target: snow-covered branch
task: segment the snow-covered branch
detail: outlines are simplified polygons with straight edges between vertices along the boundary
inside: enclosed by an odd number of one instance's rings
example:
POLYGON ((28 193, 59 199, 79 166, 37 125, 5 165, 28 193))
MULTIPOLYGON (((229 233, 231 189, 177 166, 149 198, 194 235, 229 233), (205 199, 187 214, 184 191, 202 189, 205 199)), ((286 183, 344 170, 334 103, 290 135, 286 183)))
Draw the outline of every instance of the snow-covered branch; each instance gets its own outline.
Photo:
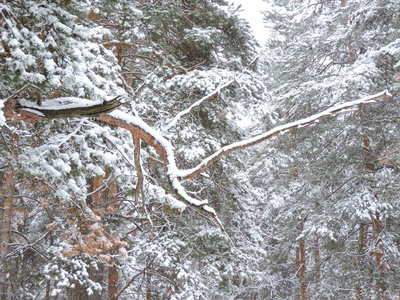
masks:
POLYGON ((50 118, 84 117, 95 117, 112 111, 121 105, 120 96, 118 96, 110 100, 104 101, 100 100, 96 101, 73 97, 56 98, 44 101, 41 105, 36 103, 22 100, 18 101, 19 109, 31 112, 41 117, 50 118))
POLYGON ((309 126, 314 124, 327 117, 356 110, 358 105, 362 104, 373 103, 377 99, 385 97, 391 97, 391 94, 387 90, 379 93, 356 100, 337 105, 318 113, 303 119, 278 126, 264 133, 248 139, 225 146, 204 160, 194 168, 180 171, 178 174, 179 178, 189 179, 196 176, 224 156, 233 152, 247 148, 271 138, 277 135, 282 134, 290 130, 309 126))
POLYGON ((212 92, 208 94, 194 103, 184 110, 178 113, 175 117, 170 123, 165 126, 164 130, 168 131, 170 129, 175 126, 180 119, 186 115, 187 115, 193 111, 196 107, 198 107, 204 102, 210 99, 219 94, 223 90, 235 83, 239 79, 247 72, 248 72, 249 68, 257 61, 259 57, 257 56, 256 58, 252 60, 248 66, 240 73, 240 75, 220 86, 212 92))
POLYGON ((236 78, 222 85, 212 92, 208 94, 194 103, 186 109, 178 113, 175 117, 165 128, 166 131, 170 129, 175 126, 176 126, 177 122, 184 116, 188 114, 194 110, 195 108, 199 106, 204 102, 212 98, 217 95, 224 89, 236 82, 236 78))
MULTIPOLYGON (((37 122, 51 118, 80 117, 87 116, 84 111, 95 109, 96 114, 90 114, 91 117, 95 117, 99 120, 130 131, 133 137, 136 150, 135 155, 139 155, 139 144, 140 140, 144 140, 158 151, 162 157, 167 167, 167 177, 173 191, 180 200, 187 205, 198 210, 202 213, 206 214, 214 220, 222 230, 224 230, 222 224, 218 218, 214 209, 209 206, 207 200, 199 200, 190 196, 182 185, 177 175, 178 173, 172 144, 167 140, 157 131, 151 127, 138 117, 130 115, 119 110, 111 112, 107 114, 97 113, 100 110, 105 107, 103 101, 98 102, 85 99, 75 98, 56 98, 51 100, 47 100, 44 104, 40 106, 34 103, 26 101, 19 101, 17 102, 10 100, 3 109, 4 115, 8 118, 21 119, 30 122, 37 122), (62 113, 57 113, 58 109, 62 113), (49 110, 53 113, 48 114, 49 110), (70 115, 69 112, 75 112, 70 115), (66 109, 68 112, 66 116, 66 109)), ((139 157, 135 157, 135 167, 138 172, 139 181, 143 179, 142 169, 141 169, 139 157)), ((107 102, 113 103, 119 98, 115 98, 107 102)), ((141 189, 142 181, 138 186, 139 190, 141 189)))
MULTIPOLYGON (((356 110, 357 105, 371 103, 380 98, 392 96, 386 91, 356 100, 337 105, 306 118, 293 122, 278 126, 264 133, 248 139, 225 146, 204 160, 194 168, 186 170, 179 170, 176 165, 174 150, 172 144, 157 131, 151 127, 138 117, 126 113, 119 110, 115 110, 106 114, 96 115, 96 119, 130 131, 133 137, 135 146, 135 167, 142 181, 143 176, 139 158, 140 140, 144 140, 158 151, 163 159, 167 169, 166 175, 170 184, 171 188, 176 195, 183 203, 204 213, 213 218, 218 225, 223 230, 222 224, 218 218, 216 212, 208 204, 208 200, 199 200, 194 198, 189 195, 181 183, 181 179, 189 179, 194 177, 224 156, 235 151, 247 148, 293 129, 309 126, 318 122, 323 118, 356 110)), ((93 107, 99 108, 104 107, 103 103, 88 104, 88 100, 82 99, 74 103, 64 103, 58 108, 63 112, 58 114, 56 105, 50 106, 50 110, 55 111, 51 115, 47 115, 47 111, 43 114, 43 106, 39 106, 35 104, 23 102, 18 103, 21 110, 21 106, 25 114, 19 114, 9 110, 16 110, 18 105, 6 104, 3 109, 5 116, 9 118, 22 119, 29 122, 37 122, 46 118, 65 117, 65 110, 71 109, 75 111, 80 111, 84 108, 88 108, 91 112, 93 107)), ((217 94, 222 88, 232 83, 230 82, 215 91, 217 94)), ((56 104, 61 98, 50 100, 56 104)), ((85 114, 78 114, 80 117, 85 116, 85 114)), ((139 190, 141 189, 141 182, 138 186, 139 190)), ((175 122, 180 118, 174 118, 175 122)))
POLYGON ((214 209, 208 205, 208 200, 199 200, 190 196, 182 185, 178 176, 179 171, 176 164, 173 147, 171 143, 167 140, 157 131, 145 123, 144 121, 137 117, 125 113, 121 111, 113 111, 111 113, 97 117, 97 119, 122 128, 129 130, 134 137, 145 141, 156 149, 162 156, 167 167, 167 177, 173 191, 181 201, 193 208, 195 208, 211 217, 223 231, 224 229, 221 222, 218 218, 214 209))

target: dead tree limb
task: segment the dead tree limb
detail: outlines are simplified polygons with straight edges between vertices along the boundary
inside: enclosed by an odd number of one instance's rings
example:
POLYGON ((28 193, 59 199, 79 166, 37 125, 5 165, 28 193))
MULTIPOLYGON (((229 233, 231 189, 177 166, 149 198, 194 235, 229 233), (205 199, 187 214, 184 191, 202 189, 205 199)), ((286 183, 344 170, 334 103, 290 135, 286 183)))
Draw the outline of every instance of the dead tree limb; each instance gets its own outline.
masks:
POLYGON ((121 105, 121 97, 118 96, 110 100, 98 101, 94 101, 73 97, 57 98, 45 101, 40 105, 34 102, 26 101, 18 101, 17 109, 29 112, 48 119, 59 118, 69 118, 92 117, 96 117, 110 112, 117 108, 121 105))

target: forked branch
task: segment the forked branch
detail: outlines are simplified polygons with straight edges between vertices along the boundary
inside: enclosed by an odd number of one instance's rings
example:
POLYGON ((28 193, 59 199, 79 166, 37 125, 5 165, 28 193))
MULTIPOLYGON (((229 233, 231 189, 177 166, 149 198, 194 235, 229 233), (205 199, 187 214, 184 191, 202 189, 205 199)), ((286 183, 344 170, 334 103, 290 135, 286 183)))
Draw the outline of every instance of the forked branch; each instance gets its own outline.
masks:
MULTIPOLYGON (((129 130, 133 136, 135 147, 135 167, 138 172, 139 182, 143 179, 143 174, 140 162, 140 140, 144 140, 155 149, 157 150, 163 159, 167 169, 166 175, 173 191, 182 202, 196 209, 201 213, 205 213, 213 219, 223 231, 223 227, 214 209, 209 206, 207 200, 199 200, 190 196, 180 182, 183 179, 189 179, 198 175, 221 158, 235 151, 241 150, 252 146, 293 129, 300 128, 312 125, 327 117, 356 110, 358 105, 372 103, 378 99, 391 96, 387 90, 383 92, 356 100, 337 105, 306 118, 293 122, 278 126, 264 133, 248 139, 225 146, 204 160, 194 168, 186 170, 179 170, 176 165, 174 151, 172 144, 157 131, 151 127, 138 117, 116 110, 106 114, 93 114, 90 109, 90 116, 95 115, 97 119, 115 126, 129 130)), ((7 118, 22 119, 28 122, 36 122, 50 118, 61 118, 66 117, 65 110, 65 103, 59 107, 60 113, 57 113, 57 107, 52 107, 53 113, 49 114, 42 111, 42 107, 35 105, 27 106, 25 102, 20 102, 18 106, 23 108, 23 114, 16 113, 17 105, 10 103, 5 103, 3 110, 4 114, 7 118)), ((80 100, 73 104, 73 108, 75 112, 81 109, 80 104, 87 108, 87 102, 80 100)), ((87 115, 79 113, 78 116, 82 117, 87 115)), ((139 183, 138 190, 142 188, 139 183)), ((51 100, 56 103, 57 99, 51 100)), ((78 115, 73 114, 74 118, 78 115)), ((116 107, 109 107, 113 109, 116 107)))
POLYGON ((177 175, 181 178, 188 179, 192 178, 198 175, 221 158, 235 151, 241 150, 252 146, 269 139, 277 135, 282 134, 290 130, 309 126, 314 124, 327 117, 336 115, 352 111, 357 110, 357 105, 371 103, 380 98, 387 97, 391 97, 391 94, 387 90, 379 93, 356 100, 337 105, 323 111, 303 119, 278 126, 264 133, 248 139, 225 146, 204 160, 194 168, 180 171, 177 175))

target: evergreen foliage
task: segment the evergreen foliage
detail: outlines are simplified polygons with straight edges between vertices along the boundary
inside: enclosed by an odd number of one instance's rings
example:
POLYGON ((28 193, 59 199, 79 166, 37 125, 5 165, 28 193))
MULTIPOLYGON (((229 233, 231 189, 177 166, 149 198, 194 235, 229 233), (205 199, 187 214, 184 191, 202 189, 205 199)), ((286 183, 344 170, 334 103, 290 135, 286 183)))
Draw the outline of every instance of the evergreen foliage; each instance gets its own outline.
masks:
POLYGON ((236 7, 223 0, 112 0, 77 0, 59 1, 5 0, 0 5, 0 213, 0 299, 330 299, 374 297, 380 299, 398 294, 399 252, 399 163, 397 115, 400 59, 399 26, 400 5, 395 1, 271 1, 271 9, 264 13, 272 34, 259 59, 257 45, 246 22, 238 17, 236 7), (317 118, 305 126, 321 121, 317 126, 301 128, 304 124, 294 123, 297 129, 263 143, 251 141, 278 124, 285 124, 314 114, 338 103, 375 94, 386 89, 394 95, 385 101, 330 119, 317 118), (232 146, 243 150, 220 156, 199 173, 195 169, 208 157, 232 146))
POLYGON ((362 1, 300 1, 288 4, 284 1, 275 1, 275 6, 264 14, 275 32, 264 54, 269 81, 267 85, 277 101, 277 111, 283 123, 310 114, 320 108, 350 98, 363 96, 386 88, 393 92, 394 97, 377 107, 363 108, 350 114, 344 119, 328 120, 318 126, 302 130, 281 138, 267 151, 259 149, 261 158, 252 161, 252 182, 260 188, 275 217, 274 228, 284 240, 294 242, 285 246, 286 251, 275 253, 282 261, 291 262, 295 266, 297 279, 290 273, 281 277, 293 281, 287 297, 296 293, 299 298, 328 299, 351 298, 361 299, 373 297, 377 299, 392 298, 398 292, 396 271, 399 266, 395 257, 398 245, 398 222, 394 221, 398 212, 398 174, 397 169, 384 163, 387 153, 392 153, 398 142, 396 114, 398 80, 396 75, 399 60, 396 29, 399 25, 396 15, 400 8, 398 2, 362 1), (306 258, 301 262, 300 250, 305 242, 306 258), (303 272, 300 265, 304 263, 306 267, 303 272), (271 152, 276 155, 271 160, 271 152))

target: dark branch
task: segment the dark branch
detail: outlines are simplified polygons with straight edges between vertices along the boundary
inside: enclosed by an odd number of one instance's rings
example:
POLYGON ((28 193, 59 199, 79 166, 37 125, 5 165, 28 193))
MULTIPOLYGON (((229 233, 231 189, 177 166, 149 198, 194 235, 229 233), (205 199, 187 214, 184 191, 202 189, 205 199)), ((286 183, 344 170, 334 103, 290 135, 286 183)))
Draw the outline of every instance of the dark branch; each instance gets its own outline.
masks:
POLYGON ((110 112, 117 108, 121 105, 120 98, 122 97, 118 96, 108 101, 92 101, 84 99, 71 97, 63 98, 57 98, 44 101, 41 106, 36 103, 22 100, 18 101, 17 109, 32 113, 41 117, 52 119, 55 118, 89 117, 97 117, 110 112))

